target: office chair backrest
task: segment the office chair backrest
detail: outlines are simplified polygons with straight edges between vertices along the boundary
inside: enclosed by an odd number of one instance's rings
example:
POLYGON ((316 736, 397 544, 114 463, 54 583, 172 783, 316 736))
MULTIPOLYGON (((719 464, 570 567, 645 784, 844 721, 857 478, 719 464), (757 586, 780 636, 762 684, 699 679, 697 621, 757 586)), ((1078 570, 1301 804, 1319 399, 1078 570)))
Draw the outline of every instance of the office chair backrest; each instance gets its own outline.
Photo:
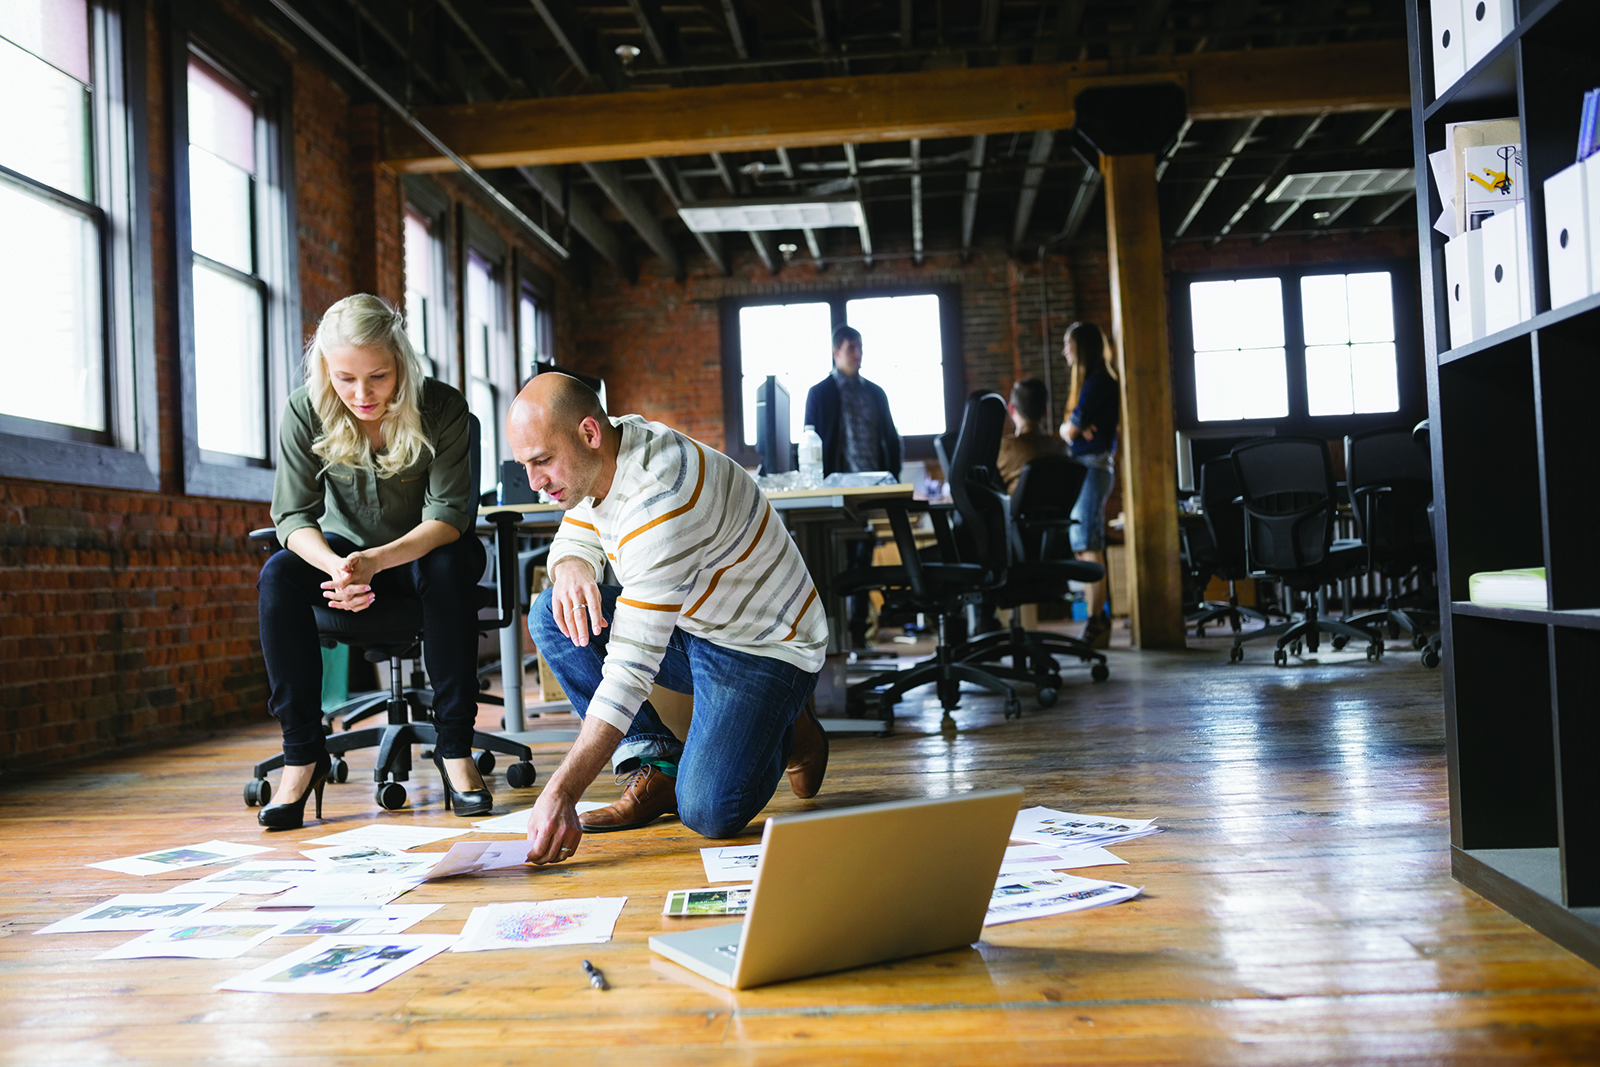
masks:
POLYGON ((1087 475, 1087 467, 1066 454, 1037 456, 1023 466, 1010 501, 1012 522, 1018 558, 1030 561, 1073 559, 1069 535, 1072 513, 1087 475))
POLYGON ((1240 492, 1238 475, 1231 454, 1206 461, 1201 465, 1199 491, 1205 524, 1211 539, 1212 567, 1223 579, 1236 580, 1248 577, 1249 567, 1246 552, 1245 513, 1238 499, 1240 492))
POLYGON ((1427 511, 1432 501, 1432 481, 1429 454, 1416 444, 1414 429, 1386 428, 1345 437, 1346 480, 1357 529, 1373 554, 1373 563, 1406 569, 1433 556, 1433 539, 1427 511))
POLYGON ((1334 476, 1327 443, 1319 438, 1282 436, 1244 442, 1231 452, 1243 502, 1248 560, 1253 572, 1284 574, 1316 567, 1324 561, 1332 544, 1336 505, 1334 476))
POLYGON ((481 495, 480 491, 482 474, 482 433, 480 421, 475 414, 469 413, 468 446, 471 483, 468 512, 470 531, 476 524, 481 495))
POLYGON ((976 563, 991 569, 1004 568, 1008 559, 1007 512, 1006 498, 996 472, 999 444, 1006 413, 1005 401, 995 393, 979 391, 970 395, 964 408, 960 432, 946 472, 951 494, 960 522, 955 532, 962 562, 976 563))

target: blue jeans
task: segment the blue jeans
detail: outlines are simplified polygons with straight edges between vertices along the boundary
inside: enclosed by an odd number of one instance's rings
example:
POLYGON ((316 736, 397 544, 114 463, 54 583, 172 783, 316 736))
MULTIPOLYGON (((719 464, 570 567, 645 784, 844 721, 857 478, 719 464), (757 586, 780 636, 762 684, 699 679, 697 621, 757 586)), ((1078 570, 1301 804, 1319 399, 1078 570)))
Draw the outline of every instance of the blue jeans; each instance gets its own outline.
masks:
MULTIPOLYGON (((655 680, 662 688, 694 695, 694 708, 687 739, 679 739, 664 726, 647 699, 613 755, 613 768, 624 774, 644 759, 677 762, 677 810, 682 823, 706 838, 721 839, 736 836, 771 799, 788 763, 794 735, 793 723, 814 693, 817 675, 777 659, 729 649, 674 628, 655 680)), ((552 616, 552 592, 546 589, 528 612, 531 636, 580 716, 585 716, 591 699, 600 683, 610 627, 581 648, 560 632, 552 616)), ((601 585, 602 614, 613 621, 620 587, 601 585)))
POLYGON ((1070 543, 1074 552, 1093 551, 1105 551, 1105 504, 1114 483, 1113 452, 1083 455, 1075 457, 1087 467, 1087 474, 1070 517, 1077 521, 1070 527, 1070 543))

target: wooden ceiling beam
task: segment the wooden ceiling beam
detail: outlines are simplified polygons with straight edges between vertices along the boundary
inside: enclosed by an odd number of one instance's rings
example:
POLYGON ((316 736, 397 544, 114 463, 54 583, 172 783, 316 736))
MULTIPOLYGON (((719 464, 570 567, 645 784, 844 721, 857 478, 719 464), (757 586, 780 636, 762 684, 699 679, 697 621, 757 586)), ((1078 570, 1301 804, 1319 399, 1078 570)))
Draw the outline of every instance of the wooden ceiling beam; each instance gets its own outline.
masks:
MULTIPOLYGON (((1063 63, 945 70, 495 102, 421 109, 416 117, 477 167, 587 162, 722 151, 743 151, 1064 129, 1075 125, 1075 96, 1089 86, 1172 80, 1187 89, 1190 117, 1199 120, 1410 107, 1405 42, 1380 42, 1063 63)), ((413 132, 397 124, 387 127, 386 162, 405 172, 443 171, 453 165, 413 132)))

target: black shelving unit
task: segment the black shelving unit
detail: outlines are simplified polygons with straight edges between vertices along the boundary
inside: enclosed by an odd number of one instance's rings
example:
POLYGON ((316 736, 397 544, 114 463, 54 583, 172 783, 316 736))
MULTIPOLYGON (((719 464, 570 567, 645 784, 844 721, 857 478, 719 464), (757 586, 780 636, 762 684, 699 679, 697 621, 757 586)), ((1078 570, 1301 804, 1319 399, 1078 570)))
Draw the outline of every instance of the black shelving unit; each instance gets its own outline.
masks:
POLYGON ((1600 84, 1600 3, 1595 0, 1520 0, 1515 30, 1438 99, 1432 98, 1429 0, 1410 0, 1408 12, 1421 278, 1444 632, 1444 689, 1454 875, 1458 880, 1593 964, 1600 961, 1600 499, 1600 295, 1550 309, 1542 181, 1573 163, 1583 92, 1600 84), (1444 148, 1447 123, 1515 117, 1521 121, 1534 316, 1516 327, 1449 348, 1444 279, 1444 237, 1431 227, 1442 205, 1427 164, 1427 154, 1444 148), (1549 587, 1546 610, 1490 608, 1468 602, 1468 578, 1473 572, 1544 565, 1549 587))

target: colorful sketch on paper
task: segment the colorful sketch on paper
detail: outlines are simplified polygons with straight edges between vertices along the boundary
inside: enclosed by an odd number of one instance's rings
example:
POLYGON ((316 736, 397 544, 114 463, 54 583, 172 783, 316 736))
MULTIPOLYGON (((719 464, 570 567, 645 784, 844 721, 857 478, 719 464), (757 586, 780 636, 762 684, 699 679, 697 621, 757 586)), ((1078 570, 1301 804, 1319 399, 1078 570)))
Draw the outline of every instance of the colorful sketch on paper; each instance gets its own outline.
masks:
POLYGON ((494 917, 494 936, 498 939, 510 942, 532 942, 576 931, 587 921, 587 910, 581 909, 576 911, 528 910, 502 913, 494 917))
POLYGON ((157 939, 169 942, 180 942, 192 940, 208 939, 249 940, 273 929, 271 924, 265 925, 199 925, 174 928, 160 932, 157 939))

